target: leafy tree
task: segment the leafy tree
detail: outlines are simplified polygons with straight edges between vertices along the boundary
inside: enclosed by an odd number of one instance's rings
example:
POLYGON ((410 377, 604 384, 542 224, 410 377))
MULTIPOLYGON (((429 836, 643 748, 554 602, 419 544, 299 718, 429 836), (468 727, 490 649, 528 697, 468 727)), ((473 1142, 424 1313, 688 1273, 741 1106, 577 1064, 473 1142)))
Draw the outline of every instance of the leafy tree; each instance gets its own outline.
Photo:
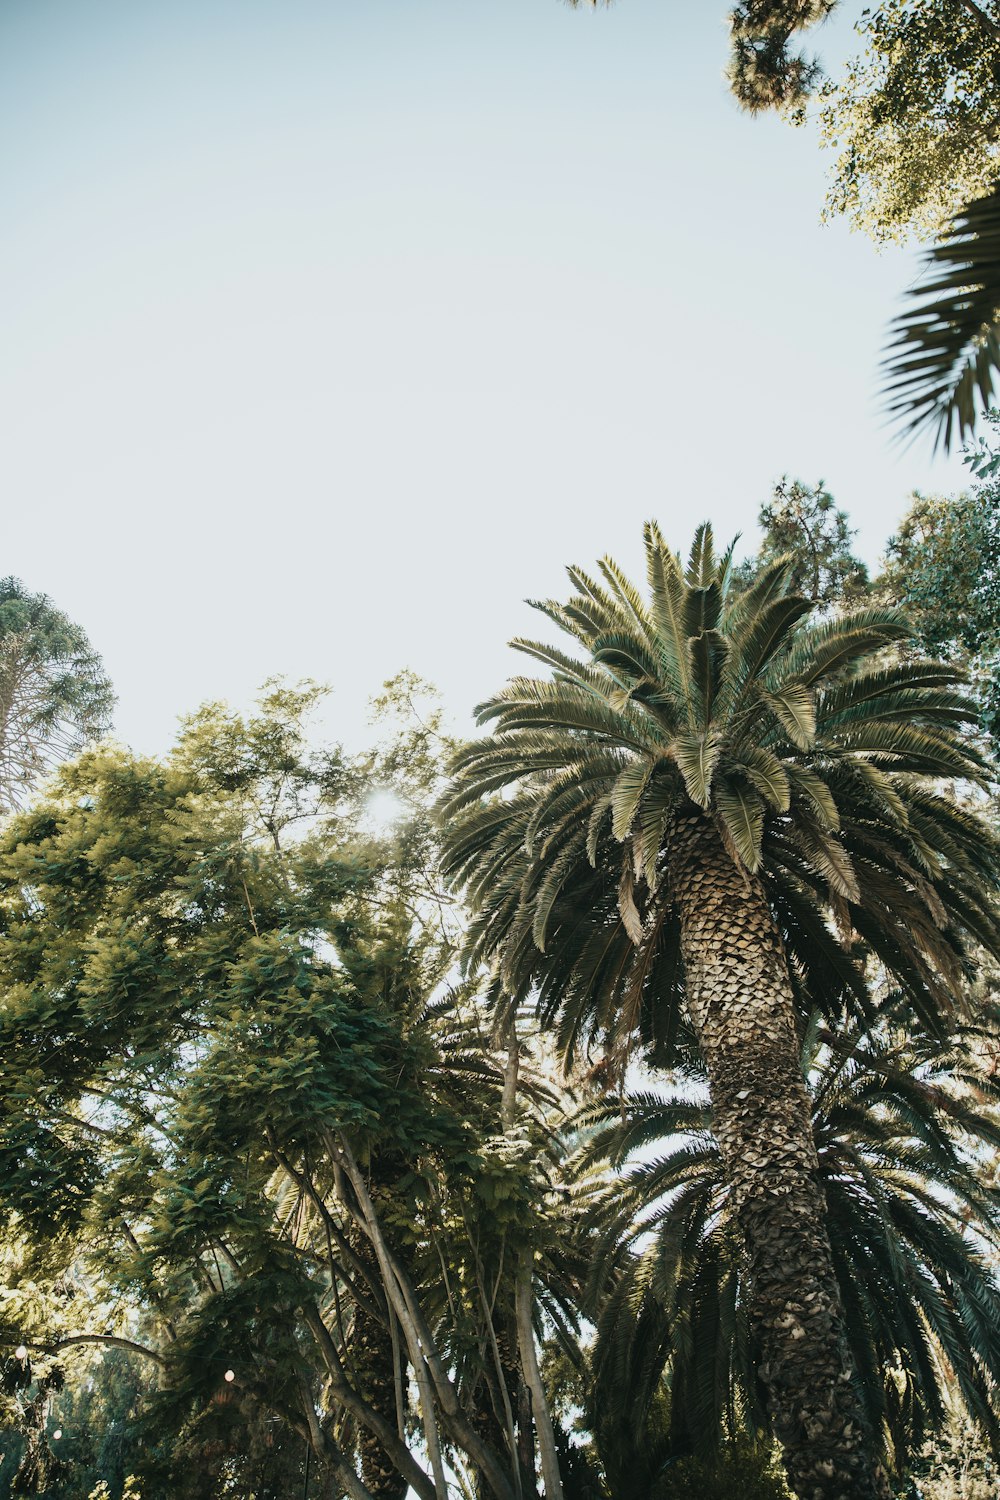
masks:
POLYGON ((956 661, 971 672, 982 704, 983 722, 995 739, 1000 719, 1000 691, 996 672, 1000 662, 1000 478, 995 475, 954 499, 915 495, 899 529, 887 545, 886 566, 878 581, 878 590, 900 604, 912 620, 922 648, 956 661))
MULTIPOLYGON (((958 1402, 995 1444, 1000 1436, 993 1398, 1000 1367, 1000 1300, 992 1269, 1000 1240, 1000 1212, 984 1166, 1000 1142, 995 1117, 997 1082, 981 1060, 974 1030, 939 1042, 914 1041, 887 1005, 872 1023, 833 1034, 818 1022, 806 1031, 801 1062, 812 1099, 813 1132, 847 1334, 872 1430, 882 1437, 897 1473, 906 1474, 914 1456, 946 1420, 956 1390, 958 1402)), ((579 1158, 584 1173, 605 1162, 614 1172, 598 1176, 592 1216, 602 1230, 591 1283, 592 1310, 599 1310, 595 1406, 614 1440, 623 1413, 649 1410, 669 1370, 672 1450, 705 1452, 721 1445, 734 1420, 754 1431, 761 1423, 760 1401, 738 1228, 701 1077, 695 1065, 667 1090, 609 1098, 585 1111, 581 1124, 593 1132, 579 1158)))
POLYGON ((901 240, 913 232, 925 238, 941 236, 958 210, 993 189, 1000 153, 1000 118, 995 85, 1000 62, 1000 14, 990 0, 978 5, 959 0, 886 0, 861 12, 856 29, 866 51, 848 64, 843 77, 823 88, 820 119, 823 139, 838 152, 827 213, 844 215, 878 241, 901 240))
MULTIPOLYGON (((406 832, 381 844, 366 828, 366 797, 387 768, 309 749, 302 722, 317 693, 273 687, 249 721, 215 707, 194 716, 167 761, 145 760, 105 746, 64 767, 49 797, 9 824, 0 847, 0 984, 5 998, 0 1059, 0 1196, 6 1240, 83 1264, 92 1294, 73 1307, 68 1332, 43 1308, 21 1307, 3 1345, 27 1344, 33 1358, 118 1342, 144 1357, 158 1387, 141 1405, 148 1429, 159 1435, 133 1463, 147 1500, 183 1494, 193 1500, 300 1484, 307 1449, 317 1485, 358 1500, 399 1494, 408 1483, 422 1500, 444 1500, 447 1464, 464 1465, 500 1500, 514 1500, 518 1462, 547 1464, 544 1391, 533 1380, 532 1302, 561 1236, 558 1204, 545 1209, 544 1130, 524 1127, 517 1139, 503 1128, 503 1084, 474 995, 447 988, 452 947, 408 861, 423 861, 424 839, 406 832), (478 1400, 508 1294, 531 1409, 496 1446, 477 1429, 478 1400)), ((545 1484, 558 1500, 558 1471, 545 1484)))
POLYGON ((827 606, 847 600, 856 601, 865 595, 869 586, 867 566, 851 552, 851 543, 857 532, 851 529, 846 512, 837 508, 822 480, 814 488, 784 476, 774 487, 771 498, 758 511, 758 522, 764 537, 755 559, 734 572, 736 583, 749 584, 755 572, 779 558, 790 559, 790 588, 816 604, 827 606))
POLYGON ((59 611, 45 595, 30 593, 17 578, 0 579, 0 814, 19 806, 42 774, 108 728, 114 695, 100 660, 81 628, 59 611))
POLYGON ((958 210, 993 188, 1000 145, 1000 114, 994 82, 1000 63, 1000 14, 992 0, 885 0, 856 9, 856 31, 864 48, 836 79, 826 75, 818 59, 798 50, 798 37, 820 25, 838 6, 838 0, 743 0, 730 15, 730 82, 736 99, 751 112, 775 108, 799 123, 809 102, 818 97, 822 140, 838 153, 827 213, 844 215, 876 240, 901 239, 914 232, 929 238, 940 234, 958 210))
POLYGON ((997 847, 983 823, 934 789, 939 776, 984 783, 986 764, 960 731, 975 715, 950 666, 927 662, 885 663, 884 651, 909 631, 895 611, 866 608, 807 625, 810 603, 788 591, 788 562, 775 562, 746 591, 729 591, 729 559, 715 557, 710 528, 699 529, 686 573, 652 524, 646 528, 649 603, 611 560, 602 561, 603 585, 572 568, 573 599, 539 607, 583 649, 579 657, 537 641, 515 643, 552 670, 552 679, 517 678, 477 712, 496 728, 458 754, 452 793, 446 803, 445 869, 473 904, 467 961, 494 960, 506 993, 517 1001, 535 992, 540 1015, 570 1054, 588 1037, 623 1055, 636 1034, 664 1061, 685 1014, 708 1069, 715 1131, 745 1244, 753 1296, 751 1315, 770 1423, 783 1448, 792 1488, 800 1495, 876 1494, 872 1443, 852 1369, 824 1213, 808 1102, 799 1067, 797 1015, 817 1007, 835 1020, 845 1004, 863 1013, 870 1001, 863 957, 874 954, 901 988, 917 1017, 933 1030, 951 1012, 975 942, 1000 952, 1000 929, 992 902, 998 881, 997 847))
POLYGON ((994 1500, 1000 1469, 995 1454, 991 1453, 973 1424, 967 1419, 952 1417, 942 1430, 926 1445, 917 1468, 920 1500, 994 1500))
POLYGON ((801 121, 809 97, 819 92, 821 136, 837 153, 827 215, 843 214, 879 242, 913 235, 940 238, 926 260, 926 276, 909 295, 907 310, 897 318, 887 362, 885 387, 889 410, 909 431, 931 429, 945 449, 976 426, 977 400, 988 407, 1000 361, 997 328, 1000 297, 1000 111, 996 83, 1000 70, 1000 10, 992 0, 885 0, 862 11, 856 26, 866 48, 838 80, 824 80, 819 64, 790 48, 791 39, 830 14, 837 0, 746 0, 732 14, 733 54, 730 75, 735 96, 749 109, 778 108, 801 121))
POLYGON ((793 50, 792 40, 797 33, 821 23, 836 8, 837 0, 744 0, 730 14, 731 53, 728 74, 732 91, 743 107, 752 112, 768 109, 795 109, 810 97, 823 75, 817 60, 793 50))

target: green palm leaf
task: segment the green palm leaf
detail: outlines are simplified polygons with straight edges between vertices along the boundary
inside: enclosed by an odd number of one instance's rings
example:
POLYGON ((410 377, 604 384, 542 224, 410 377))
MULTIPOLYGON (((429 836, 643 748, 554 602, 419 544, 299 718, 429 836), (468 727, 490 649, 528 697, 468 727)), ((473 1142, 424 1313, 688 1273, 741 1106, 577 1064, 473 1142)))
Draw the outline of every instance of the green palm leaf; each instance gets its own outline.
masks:
POLYGON ((892 340, 884 362, 886 402, 890 416, 902 423, 904 432, 931 429, 936 445, 949 452, 954 440, 961 440, 974 429, 978 405, 990 406, 1000 362, 1000 184, 990 194, 971 203, 955 217, 945 238, 926 256, 926 278, 910 293, 910 306, 892 324, 892 340))
POLYGON ((805 685, 793 682, 781 688, 761 694, 762 700, 771 710, 794 745, 803 751, 813 748, 816 732, 816 714, 813 696, 805 685))
POLYGON ((681 773, 688 795, 699 807, 706 808, 710 806, 713 774, 721 754, 722 746, 718 738, 704 734, 679 735, 671 748, 673 757, 681 773))
POLYGON ((715 790, 715 798, 723 819, 724 827, 741 861, 749 871, 756 872, 761 862, 761 851, 764 823, 764 804, 756 791, 739 785, 737 781, 720 777, 715 790))

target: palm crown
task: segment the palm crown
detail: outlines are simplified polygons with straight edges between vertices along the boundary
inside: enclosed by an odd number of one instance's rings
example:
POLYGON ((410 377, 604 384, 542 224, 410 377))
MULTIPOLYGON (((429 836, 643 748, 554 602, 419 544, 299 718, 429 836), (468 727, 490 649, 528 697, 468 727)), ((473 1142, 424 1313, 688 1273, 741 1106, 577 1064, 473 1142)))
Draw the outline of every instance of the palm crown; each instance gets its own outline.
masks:
POLYGON ((602 1033, 625 1045, 638 1027, 647 1042, 670 1043, 684 990, 678 923, 669 898, 678 820, 699 810, 714 823, 734 862, 763 885, 783 939, 797 1001, 835 1015, 843 1005, 867 1009, 861 954, 874 953, 928 1024, 951 1008, 971 943, 1000 952, 1000 927, 990 901, 997 880, 996 845, 979 817, 933 789, 941 778, 982 786, 989 766, 963 730, 976 716, 954 667, 886 651, 910 633, 897 611, 864 607, 808 621, 811 603, 789 591, 789 561, 773 561, 742 591, 730 587, 730 551, 717 558, 710 526, 699 528, 686 571, 651 523, 645 529, 649 602, 609 558, 600 562, 601 583, 572 567, 573 599, 536 605, 584 649, 579 657, 530 639, 513 643, 552 669, 549 679, 518 677, 477 712, 495 731, 460 752, 446 809, 445 865, 454 882, 466 885, 475 913, 469 948, 474 962, 500 954, 506 989, 516 998, 536 983, 543 1017, 561 1016, 562 1045, 569 1051, 583 1032, 602 1033))

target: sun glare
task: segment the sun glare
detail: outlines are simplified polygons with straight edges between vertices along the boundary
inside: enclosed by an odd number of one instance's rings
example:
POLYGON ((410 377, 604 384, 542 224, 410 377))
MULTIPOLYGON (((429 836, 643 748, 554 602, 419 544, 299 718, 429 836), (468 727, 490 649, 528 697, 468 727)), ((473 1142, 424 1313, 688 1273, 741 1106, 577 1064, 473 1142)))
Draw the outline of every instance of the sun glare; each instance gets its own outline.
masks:
POLYGON ((402 800, 392 791, 380 788, 369 795, 365 803, 365 819, 367 823, 376 834, 384 834, 390 832, 392 828, 404 815, 405 806, 402 800))

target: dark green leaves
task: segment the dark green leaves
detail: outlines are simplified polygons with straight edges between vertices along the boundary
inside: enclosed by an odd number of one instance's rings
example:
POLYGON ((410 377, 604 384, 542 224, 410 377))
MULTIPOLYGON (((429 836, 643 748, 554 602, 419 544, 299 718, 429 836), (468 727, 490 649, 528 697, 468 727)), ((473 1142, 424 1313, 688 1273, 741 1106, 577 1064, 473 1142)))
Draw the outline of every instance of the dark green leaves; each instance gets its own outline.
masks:
MULTIPOLYGON (((924 1017, 947 992, 945 981, 971 941, 1000 947, 1000 923, 986 914, 960 867, 972 867, 944 821, 913 823, 910 811, 935 777, 981 781, 985 763, 964 731, 970 710, 951 667, 897 654, 911 630, 900 611, 873 606, 826 611, 813 624, 810 601, 791 589, 794 559, 774 558, 740 589, 714 551, 709 527, 698 530, 686 570, 653 522, 645 528, 648 599, 607 558, 601 566, 607 589, 573 569, 578 599, 546 611, 574 637, 576 656, 541 647, 534 654, 553 667, 553 680, 517 678, 482 711, 497 731, 468 746, 457 759, 445 838, 445 868, 473 903, 474 960, 501 958, 506 982, 521 997, 540 984, 547 1017, 560 1013, 566 1045, 576 1045, 589 1025, 608 1038, 636 1034, 635 1018, 655 991, 661 959, 645 951, 658 927, 656 903, 669 902, 673 820, 695 806, 713 817, 737 863, 770 883, 801 993, 827 994, 831 960, 823 929, 860 932, 890 970, 911 973, 924 1017)), ((864 993, 862 972, 846 954, 843 961, 864 993)), ((683 982, 663 979, 673 1005, 683 982)))
POLYGON ((1000 336, 996 322, 1000 308, 1000 187, 974 202, 955 217, 948 235, 927 254, 925 279, 910 293, 910 307, 892 325, 892 340, 885 362, 885 392, 890 415, 901 423, 905 432, 930 429, 936 444, 948 451, 954 440, 967 436, 974 427, 977 411, 990 406, 1000 362, 1000 336))

